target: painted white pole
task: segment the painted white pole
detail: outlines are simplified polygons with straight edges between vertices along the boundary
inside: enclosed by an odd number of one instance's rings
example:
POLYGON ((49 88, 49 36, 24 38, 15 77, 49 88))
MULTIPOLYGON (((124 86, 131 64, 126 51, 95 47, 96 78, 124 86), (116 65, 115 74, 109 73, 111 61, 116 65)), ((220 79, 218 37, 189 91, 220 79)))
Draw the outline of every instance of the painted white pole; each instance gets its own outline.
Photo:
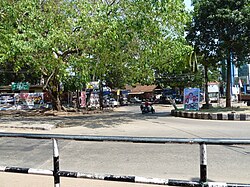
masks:
POLYGON ((206 145, 207 144, 203 143, 201 144, 200 145, 200 182, 207 182, 207 152, 206 145))
POLYGON ((58 175, 59 171, 59 151, 58 147, 57 140, 53 138, 52 140, 53 144, 53 164, 54 168, 53 172, 54 180, 54 187, 60 187, 60 176, 58 175))

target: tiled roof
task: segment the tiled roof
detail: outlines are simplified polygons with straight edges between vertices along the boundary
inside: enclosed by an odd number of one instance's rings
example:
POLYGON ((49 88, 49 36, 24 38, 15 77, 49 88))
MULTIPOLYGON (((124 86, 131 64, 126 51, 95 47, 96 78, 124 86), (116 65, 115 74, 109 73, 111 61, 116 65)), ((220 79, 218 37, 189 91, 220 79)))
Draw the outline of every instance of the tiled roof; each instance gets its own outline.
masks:
POLYGON ((145 85, 141 86, 143 85, 138 85, 134 88, 132 88, 131 92, 152 92, 158 87, 155 85, 147 85, 149 86, 145 85))
POLYGON ((208 85, 217 85, 221 83, 218 82, 208 82, 208 85))

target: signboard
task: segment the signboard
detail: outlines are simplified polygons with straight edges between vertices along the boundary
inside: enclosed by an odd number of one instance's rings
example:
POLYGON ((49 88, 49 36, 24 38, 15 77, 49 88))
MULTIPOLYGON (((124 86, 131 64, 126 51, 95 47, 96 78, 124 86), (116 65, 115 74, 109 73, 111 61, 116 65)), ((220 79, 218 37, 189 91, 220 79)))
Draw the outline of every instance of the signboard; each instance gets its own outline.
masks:
POLYGON ((87 83, 86 87, 87 85, 87 87, 85 88, 90 89, 98 90, 99 88, 99 82, 98 81, 95 81, 87 83))
POLYGON ((184 110, 199 110, 200 93, 200 89, 198 88, 185 88, 184 91, 184 110))
POLYGON ((19 83, 12 82, 11 86, 12 90, 13 91, 28 90, 29 90, 30 84, 27 82, 17 82, 19 83))
POLYGON ((45 93, 41 92, 37 92, 39 93, 10 93, 0 94, 0 110, 18 110, 23 109, 21 110, 29 109, 48 108, 51 106, 47 103, 46 104, 44 98, 47 97, 45 93))
POLYGON ((247 64, 240 66, 238 70, 239 74, 239 77, 245 76, 249 76, 249 72, 250 74, 249 69, 249 65, 247 64))
POLYGON ((13 105, 15 101, 15 99, 14 94, 10 94, 6 93, 8 94, 0 94, 0 104, 12 104, 13 105))
POLYGON ((92 92, 90 96, 90 101, 89 106, 91 107, 98 108, 100 106, 99 103, 99 94, 92 92))
POLYGON ((219 93, 219 84, 210 84, 212 85, 208 85, 208 93, 219 93))
POLYGON ((40 92, 38 93, 21 93, 15 94, 16 101, 19 103, 21 103, 25 105, 32 106, 36 105, 40 105, 44 103, 44 93, 40 93, 40 92))
POLYGON ((86 92, 82 91, 81 94, 81 105, 82 107, 86 107, 86 92))

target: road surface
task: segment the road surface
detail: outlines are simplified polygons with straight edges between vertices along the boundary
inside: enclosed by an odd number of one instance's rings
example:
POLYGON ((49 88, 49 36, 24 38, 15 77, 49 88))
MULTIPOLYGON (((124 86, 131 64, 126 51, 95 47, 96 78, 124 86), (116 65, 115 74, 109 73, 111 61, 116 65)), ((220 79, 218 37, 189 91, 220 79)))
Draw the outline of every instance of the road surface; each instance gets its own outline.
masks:
MULTIPOLYGON (((59 145, 61 170, 76 171, 87 173, 129 175, 133 175, 147 177, 152 177, 168 179, 195 180, 199 180, 199 145, 191 145, 169 144, 160 145, 156 144, 141 144, 110 142, 81 142, 60 140, 59 145)), ((142 115, 139 110, 139 106, 127 106, 118 108, 112 113, 99 114, 87 116, 75 117, 68 117, 52 119, 47 119, 47 122, 60 124, 61 128, 56 128, 49 131, 42 131, 10 129, 3 129, 0 131, 13 132, 50 133, 119 136, 136 136, 159 137, 200 138, 250 138, 250 122, 222 121, 201 120, 181 118, 177 118, 170 116, 170 107, 162 106, 155 106, 156 110, 156 114, 150 114, 142 115)), ((208 148, 208 178, 210 181, 250 183, 250 170, 247 163, 250 163, 250 146, 210 146, 208 148)), ((52 142, 48 140, 39 140, 21 139, 1 138, 0 141, 0 166, 12 166, 29 167, 43 169, 52 169, 52 142)), ((36 118, 29 118, 30 122, 39 120, 36 118)), ((25 120, 23 119, 10 119, 13 120, 25 120)))

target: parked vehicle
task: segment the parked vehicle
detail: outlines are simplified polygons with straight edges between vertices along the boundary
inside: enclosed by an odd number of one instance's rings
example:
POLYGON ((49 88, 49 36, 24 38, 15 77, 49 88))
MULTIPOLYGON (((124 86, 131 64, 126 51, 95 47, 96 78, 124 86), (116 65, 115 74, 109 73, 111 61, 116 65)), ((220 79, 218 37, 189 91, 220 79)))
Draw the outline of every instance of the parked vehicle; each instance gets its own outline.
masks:
POLYGON ((239 99, 238 97, 239 101, 244 101, 244 103, 247 103, 247 106, 250 106, 250 94, 239 94, 239 99))
POLYGON ((119 105, 118 100, 117 102, 114 98, 110 98, 109 102, 109 106, 112 107, 117 107, 119 105))
POLYGON ((128 105, 128 101, 126 97, 122 97, 124 98, 120 98, 120 104, 121 106, 125 106, 128 105))
POLYGON ((174 99, 176 104, 182 104, 183 102, 183 96, 177 95, 176 95, 174 99))
POLYGON ((109 107, 110 100, 108 99, 104 99, 103 102, 103 107, 109 107))
POLYGON ((139 99, 135 97, 130 99, 130 103, 139 103, 143 102, 139 99))
POLYGON ((163 104, 171 104, 171 97, 169 97, 161 96, 160 99, 156 99, 154 102, 154 103, 163 104))

